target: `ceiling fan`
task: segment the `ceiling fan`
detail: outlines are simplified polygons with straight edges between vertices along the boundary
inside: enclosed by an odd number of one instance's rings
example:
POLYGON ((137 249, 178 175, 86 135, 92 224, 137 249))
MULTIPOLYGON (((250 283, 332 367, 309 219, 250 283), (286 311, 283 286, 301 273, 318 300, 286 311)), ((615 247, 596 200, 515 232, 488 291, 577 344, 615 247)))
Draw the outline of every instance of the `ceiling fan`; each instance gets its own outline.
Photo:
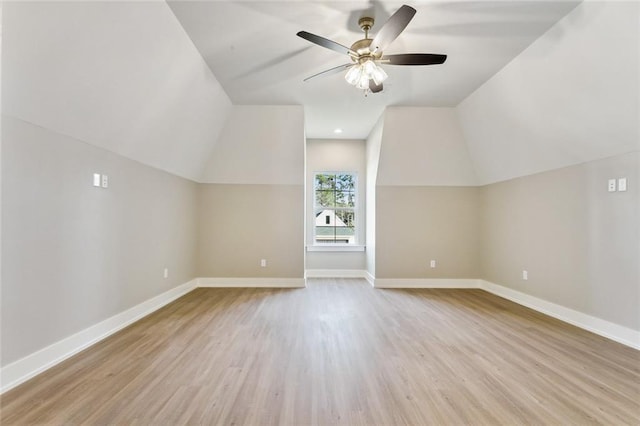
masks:
POLYGON ((365 38, 357 41, 349 47, 317 35, 304 31, 297 32, 298 36, 313 43, 349 56, 352 62, 329 69, 308 77, 304 81, 320 76, 334 74, 348 69, 345 78, 347 82, 367 92, 377 93, 383 90, 383 82, 388 76, 379 64, 400 65, 433 65, 445 63, 447 55, 441 54, 413 53, 384 55, 384 51, 399 35, 406 27, 416 13, 415 9, 404 4, 384 24, 373 39, 369 38, 369 31, 374 23, 374 19, 370 17, 363 17, 357 22, 365 34, 365 38))

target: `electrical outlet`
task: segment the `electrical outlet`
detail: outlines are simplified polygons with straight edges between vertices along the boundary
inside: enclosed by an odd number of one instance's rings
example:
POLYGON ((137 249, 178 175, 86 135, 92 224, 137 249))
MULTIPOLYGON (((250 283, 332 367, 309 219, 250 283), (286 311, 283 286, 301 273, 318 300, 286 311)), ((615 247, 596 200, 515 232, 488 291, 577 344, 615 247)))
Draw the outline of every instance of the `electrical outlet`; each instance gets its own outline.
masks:
POLYGON ((101 184, 102 188, 108 188, 109 179, 107 175, 102 175, 102 179, 101 184))
POLYGON ((524 280, 528 280, 528 272, 527 270, 523 270, 522 273, 522 279, 524 280))
POLYGON ((615 192, 616 190, 616 179, 609 179, 608 182, 608 192, 615 192))
POLYGON ((267 266, 267 262, 266 259, 261 259, 260 265, 261 267, 265 267, 267 266))
POLYGON ((430 268, 436 268, 436 260, 431 260, 430 263, 430 268))

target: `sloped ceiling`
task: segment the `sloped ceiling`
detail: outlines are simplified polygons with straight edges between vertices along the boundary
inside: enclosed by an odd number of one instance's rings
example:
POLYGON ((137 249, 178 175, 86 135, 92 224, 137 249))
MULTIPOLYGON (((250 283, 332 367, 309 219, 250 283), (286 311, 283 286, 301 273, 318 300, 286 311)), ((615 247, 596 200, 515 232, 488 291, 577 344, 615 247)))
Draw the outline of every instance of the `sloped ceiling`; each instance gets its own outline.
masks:
MULTIPOLYGON (((371 14, 381 23, 402 4, 391 1, 300 2, 248 1, 50 2, 2 2, 2 114, 17 118, 198 182, 224 159, 209 159, 235 105, 303 105, 307 138, 365 139, 387 106, 439 107, 456 106, 479 183, 487 183, 638 149, 638 3, 588 1, 577 7, 577 1, 447 1, 412 2, 419 12, 388 52, 442 52, 450 55, 445 65, 436 67, 388 67, 390 78, 383 93, 365 98, 338 74, 304 83, 302 78, 345 61, 339 55, 294 36, 301 28, 347 44, 360 37, 356 24, 358 17, 371 14), (332 134, 337 126, 345 131, 339 135, 332 134)), ((250 125, 238 119, 239 126, 250 125)))
POLYGON ((457 107, 466 142, 474 164, 479 184, 486 184, 640 150, 640 11, 640 2, 595 2, 584 2, 457 107))
POLYGON ((372 34, 404 3, 399 1, 204 1, 168 0, 169 5, 234 104, 258 105, 297 104, 305 106, 305 129, 308 138, 365 139, 385 107, 390 105, 429 106, 454 106, 475 90, 578 4, 578 1, 484 1, 465 1, 455 0, 407 2, 417 9, 417 14, 406 29, 389 48, 387 53, 421 52, 449 54, 444 65, 421 67, 385 67, 389 75, 384 92, 364 98, 362 92, 345 83, 342 73, 303 82, 304 78, 329 68, 350 62, 346 56, 310 43, 296 36, 297 31, 305 30, 331 39, 348 46, 364 36, 356 22, 364 15, 376 18, 372 34), (341 128, 344 132, 335 136, 334 128, 341 128))
POLYGON ((124 156, 193 180, 198 180, 231 107, 231 102, 165 2, 3 2, 2 33, 2 113, 109 150, 124 156))

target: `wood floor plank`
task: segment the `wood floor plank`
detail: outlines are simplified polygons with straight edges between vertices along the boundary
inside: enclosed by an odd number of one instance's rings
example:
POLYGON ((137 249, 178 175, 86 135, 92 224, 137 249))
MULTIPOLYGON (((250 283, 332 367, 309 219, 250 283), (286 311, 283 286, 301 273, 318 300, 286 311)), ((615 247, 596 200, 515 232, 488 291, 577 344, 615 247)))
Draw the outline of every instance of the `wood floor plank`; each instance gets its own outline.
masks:
POLYGON ((168 425, 197 424, 276 425, 567 424, 640 425, 640 352, 479 290, 372 289, 363 279, 312 279, 306 289, 198 289, 22 385, 4 394, 0 401, 0 422, 4 425, 53 424, 103 424, 168 425))

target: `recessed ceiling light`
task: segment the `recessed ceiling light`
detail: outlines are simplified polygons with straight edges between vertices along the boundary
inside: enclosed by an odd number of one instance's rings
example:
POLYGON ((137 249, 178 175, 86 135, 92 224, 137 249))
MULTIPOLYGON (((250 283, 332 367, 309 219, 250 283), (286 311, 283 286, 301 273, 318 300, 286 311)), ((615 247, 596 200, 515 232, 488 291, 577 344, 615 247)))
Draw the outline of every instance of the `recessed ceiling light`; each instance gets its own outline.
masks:
POLYGON ((344 131, 340 128, 336 128, 334 131, 335 134, 340 134, 344 131))

